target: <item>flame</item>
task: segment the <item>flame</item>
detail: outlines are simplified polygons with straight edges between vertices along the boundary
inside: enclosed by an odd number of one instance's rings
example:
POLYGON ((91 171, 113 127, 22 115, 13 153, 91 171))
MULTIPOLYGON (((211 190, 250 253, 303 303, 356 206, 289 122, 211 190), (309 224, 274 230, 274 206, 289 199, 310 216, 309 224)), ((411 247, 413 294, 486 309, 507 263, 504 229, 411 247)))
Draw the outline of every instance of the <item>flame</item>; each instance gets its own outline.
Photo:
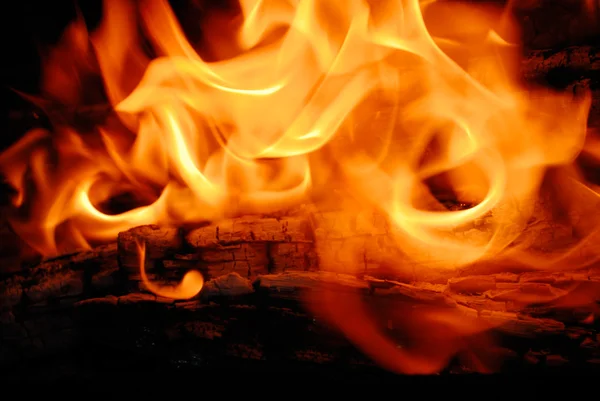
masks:
MULTIPOLYGON (((166 0, 105 0, 102 25, 91 33, 80 19, 67 28, 63 45, 46 63, 43 93, 68 109, 87 103, 84 79, 66 79, 74 68, 85 77, 98 70, 112 113, 86 132, 70 123, 56 123, 52 132, 36 128, 0 156, 0 170, 15 189, 13 227, 38 253, 53 255, 115 238, 119 232, 143 224, 175 225, 204 222, 244 213, 269 213, 312 200, 342 196, 344 204, 377 209, 389 218, 397 246, 414 261, 439 269, 454 270, 476 262, 517 263, 535 268, 583 267, 599 259, 592 245, 598 234, 595 218, 574 222, 583 241, 563 252, 544 255, 528 250, 525 231, 548 179, 564 186, 557 198, 568 210, 586 212, 588 206, 598 202, 598 188, 586 181, 574 162, 583 149, 592 157, 599 155, 597 142, 586 141, 586 123, 591 96, 525 89, 519 81, 517 33, 506 12, 462 2, 403 0, 240 0, 240 17, 232 35, 216 30, 206 33, 207 48, 222 56, 213 61, 195 49, 166 0), (473 207, 449 212, 431 188, 438 186, 473 207), (134 194, 138 204, 124 212, 107 211, 104 204, 122 193, 134 194), (485 219, 486 230, 476 228, 485 219)), ((486 330, 477 321, 467 325, 464 319, 443 311, 430 311, 414 319, 428 330, 450 326, 453 340, 430 356, 397 350, 376 329, 356 299, 324 297, 326 315, 384 365, 396 371, 419 373, 438 371, 467 336, 486 330)), ((149 282, 144 270, 144 244, 139 245, 143 283, 157 295, 182 299, 196 296, 204 282, 199 272, 190 272, 175 289, 149 282)))
POLYGON ((138 241, 137 243, 139 262, 142 281, 146 287, 155 294, 166 298, 186 300, 195 297, 201 290, 204 284, 203 276, 198 271, 194 270, 188 271, 184 276, 181 282, 176 286, 165 286, 154 283, 148 279, 145 269, 145 242, 138 241))
MULTIPOLYGON (((483 332, 491 327, 476 319, 449 308, 420 308, 416 310, 397 308, 379 308, 387 313, 388 325, 399 325, 403 332, 404 342, 410 345, 403 347, 398 345, 401 341, 394 341, 393 337, 379 329, 380 323, 364 302, 357 294, 337 292, 327 290, 311 299, 309 305, 320 305, 315 311, 331 321, 347 335, 349 339, 385 368, 389 370, 406 374, 432 374, 441 371, 458 352, 470 365, 479 366, 477 370, 481 372, 489 372, 494 361, 484 362, 490 356, 478 356, 472 351, 483 346, 469 347, 469 341, 474 344, 478 341, 467 337, 483 332)), ((479 341, 488 346, 491 342, 491 338, 484 338, 479 341)))

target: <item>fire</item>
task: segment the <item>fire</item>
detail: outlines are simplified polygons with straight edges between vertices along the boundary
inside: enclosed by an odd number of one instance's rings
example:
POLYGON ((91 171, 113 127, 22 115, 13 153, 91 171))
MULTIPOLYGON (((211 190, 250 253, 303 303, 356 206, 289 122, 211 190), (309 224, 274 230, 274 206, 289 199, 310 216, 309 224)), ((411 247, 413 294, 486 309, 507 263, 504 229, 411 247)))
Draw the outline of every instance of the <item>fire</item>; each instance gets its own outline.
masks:
MULTIPOLYGON (((391 220, 399 248, 414 260, 441 269, 456 269, 478 261, 514 261, 534 267, 560 268, 567 263, 583 265, 590 257, 580 257, 598 233, 589 226, 581 243, 551 260, 514 245, 534 212, 548 169, 562 172, 555 177, 565 186, 562 202, 581 209, 568 193, 585 196, 585 204, 597 203, 597 189, 587 184, 572 164, 584 147, 590 96, 525 90, 518 80, 518 45, 512 44, 517 34, 504 13, 499 27, 495 10, 458 2, 406 0, 240 0, 241 22, 229 42, 216 31, 206 34, 222 57, 213 62, 201 57, 187 38, 168 2, 105 0, 103 24, 91 34, 80 20, 69 27, 63 41, 73 53, 71 62, 81 71, 93 70, 86 55, 91 45, 113 114, 90 133, 63 124, 51 132, 37 128, 0 156, 0 168, 15 190, 13 227, 34 249, 47 256, 115 238, 119 232, 143 224, 176 225, 204 222, 245 213, 268 213, 337 194, 354 207, 377 208, 391 220), (432 182, 474 207, 449 212, 434 195, 432 182), (133 194, 141 202, 123 213, 108 212, 103 205, 121 193, 133 194), (143 48, 139 26, 152 46, 153 58, 143 48)), ((351 318, 343 309, 357 302, 326 299, 329 317, 383 364, 397 371, 424 372, 439 370, 455 348, 444 348, 440 355, 415 359, 402 355, 380 336, 362 311, 351 318), (368 327, 374 333, 360 332, 359 327, 368 327), (376 338, 379 349, 366 340, 376 338)), ((85 102, 75 80, 69 81, 55 58, 45 67, 45 93, 69 107, 85 102)), ((192 271, 177 288, 164 288, 149 282, 143 270, 143 249, 140 245, 144 283, 158 295, 175 298, 192 298, 202 288, 203 278, 192 271)), ((423 325, 430 331, 436 321, 457 329, 465 321, 442 312, 425 313, 423 325)), ((475 324, 456 331, 456 339, 484 329, 475 324)))
POLYGON ((188 299, 192 298, 198 294, 204 285, 204 280, 201 274, 194 270, 187 272, 180 284, 174 287, 170 286, 164 286, 153 283, 148 278, 145 269, 145 243, 141 242, 137 242, 140 269, 142 281, 148 289, 157 295, 167 298, 174 299, 188 299))

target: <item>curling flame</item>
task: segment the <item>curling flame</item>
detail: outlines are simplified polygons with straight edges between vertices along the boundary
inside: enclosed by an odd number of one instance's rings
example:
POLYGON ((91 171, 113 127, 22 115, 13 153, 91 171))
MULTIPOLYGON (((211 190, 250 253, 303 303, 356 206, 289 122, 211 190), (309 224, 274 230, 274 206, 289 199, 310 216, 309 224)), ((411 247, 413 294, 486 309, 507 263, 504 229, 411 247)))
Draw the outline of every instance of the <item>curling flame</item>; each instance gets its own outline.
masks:
POLYGON ((243 20, 234 45, 239 55, 213 63, 203 60, 188 42, 171 9, 164 0, 140 3, 141 21, 159 57, 151 60, 140 49, 134 3, 106 0, 104 22, 91 38, 110 102, 118 113, 120 127, 100 126, 98 136, 83 136, 65 126, 54 134, 36 131, 1 157, 0 164, 18 193, 16 202, 25 216, 12 224, 42 254, 59 253, 70 247, 113 238, 118 232, 140 224, 177 224, 210 220, 237 213, 278 210, 305 201, 309 192, 322 195, 324 180, 340 179, 352 197, 382 209, 395 225, 398 243, 413 259, 434 263, 427 250, 436 249, 435 263, 441 268, 453 268, 498 254, 515 239, 528 214, 546 168, 571 162, 583 145, 589 96, 572 102, 566 95, 547 94, 534 102, 518 86, 510 73, 509 57, 498 57, 511 46, 489 27, 490 16, 482 18, 469 6, 411 0, 374 2, 355 0, 342 2, 298 1, 241 1, 243 20), (451 189, 477 206, 462 211, 440 212, 424 181, 443 174, 451 189), (146 204, 119 214, 106 214, 99 205, 124 191, 148 200, 146 204), (470 224, 495 209, 491 234, 458 239, 447 231, 470 224), (444 20, 458 6, 465 20, 476 21, 467 32, 457 23, 444 20), (35 196, 24 182, 27 171, 33 172, 35 196), (429 9, 431 17, 434 36, 427 30, 424 14, 429 9), (364 126, 373 116, 384 122, 369 129, 364 126), (23 167, 24 152, 29 155, 29 168, 23 167), (469 35, 468 47, 460 41, 461 35, 469 35), (456 61, 441 49, 457 53, 456 61), (273 39, 278 28, 287 29, 273 39))
MULTIPOLYGON (((195 50, 166 0, 104 0, 104 22, 91 34, 79 20, 66 33, 74 59, 66 66, 61 64, 69 53, 50 59, 46 72, 44 93, 69 109, 88 102, 77 82, 64 79, 75 66, 86 76, 93 70, 85 53, 92 49, 113 113, 90 131, 59 122, 52 133, 38 128, 0 156, 0 168, 15 190, 13 228, 41 254, 51 255, 115 238, 119 232, 143 224, 174 225, 204 222, 244 213, 269 213, 314 200, 332 201, 358 208, 378 209, 389 221, 397 247, 414 263, 451 271, 476 262, 517 263, 533 268, 581 267, 597 261, 600 253, 593 249, 600 232, 597 220, 598 188, 586 182, 573 163, 584 147, 590 96, 525 90, 519 82, 516 32, 505 14, 464 2, 404 0, 240 0, 241 23, 230 32, 207 30, 203 52, 195 50), (563 187, 555 199, 568 210, 566 214, 581 241, 565 251, 542 255, 528 250, 524 229, 536 213, 539 195, 549 178, 563 187), (442 191, 473 207, 450 212, 439 199, 442 191), (106 206, 121 194, 129 194, 137 203, 123 212, 106 206), (575 219, 575 210, 591 217, 575 219)), ((392 370, 419 373, 439 370, 466 337, 485 328, 442 310, 423 314, 420 322, 427 332, 451 326, 452 339, 434 355, 394 352, 392 343, 379 334, 355 300, 323 298, 327 317, 392 370), (359 312, 353 316, 345 312, 349 304, 359 312)), ((160 296, 183 299, 195 296, 204 285, 200 273, 191 271, 176 288, 165 288, 149 281, 144 269, 144 244, 139 245, 141 273, 146 287, 160 296)), ((597 143, 589 142, 589 157, 599 154, 597 143)), ((408 268, 404 262, 393 266, 398 272, 408 268)))
POLYGON ((197 271, 193 270, 186 273, 181 282, 176 286, 161 286, 150 281, 147 276, 145 269, 145 243, 138 240, 137 244, 140 269, 142 280, 146 287, 155 294, 167 298, 184 300, 193 298, 200 292, 204 284, 203 276, 197 271))

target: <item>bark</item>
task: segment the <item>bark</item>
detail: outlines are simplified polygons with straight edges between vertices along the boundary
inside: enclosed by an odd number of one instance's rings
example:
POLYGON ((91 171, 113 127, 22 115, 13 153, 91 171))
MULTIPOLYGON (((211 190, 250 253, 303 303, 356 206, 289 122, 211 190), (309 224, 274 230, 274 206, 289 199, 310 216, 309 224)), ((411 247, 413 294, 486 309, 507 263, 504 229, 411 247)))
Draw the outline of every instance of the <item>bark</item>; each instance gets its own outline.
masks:
MULTIPOLYGON (((332 212, 273 217, 243 217, 192 229, 140 226, 119 235, 117 243, 35 264, 35 257, 4 225, 0 231, 2 265, 0 288, 1 333, 0 360, 9 363, 63 354, 68 350, 104 345, 103 351, 121 349, 128 355, 135 351, 167 359, 167 364, 215 364, 228 358, 239 359, 370 365, 369 360, 354 350, 344 338, 308 313, 300 302, 303 293, 333 286, 340 290, 358 292, 370 302, 378 298, 401 304, 450 306, 469 316, 477 316, 493 325, 504 339, 504 347, 518 354, 520 363, 540 365, 597 364, 600 357, 595 319, 600 282, 600 271, 593 269, 560 273, 493 270, 478 265, 458 272, 442 272, 410 261, 396 248, 386 221, 368 210, 355 216, 332 212), (186 302, 155 298, 140 282, 136 243, 140 238, 147 244, 147 269, 151 280, 176 282, 190 269, 200 270, 208 281, 199 297, 186 302), (407 266, 400 273, 396 266, 407 266), (160 344, 158 352, 151 344, 160 344)), ((555 86, 593 89, 591 123, 600 116, 598 81, 599 61, 597 48, 588 46, 529 52, 521 66, 525 80, 549 82, 555 86)), ((552 241, 569 237, 569 231, 550 225, 539 230, 538 246, 552 248, 552 241)), ((73 110, 67 114, 86 121, 86 111, 73 110)), ((115 355, 105 363, 126 363, 115 355)))
MULTIPOLYGON (((594 269, 557 273, 543 272, 499 273, 470 276, 465 271, 434 284, 415 269, 414 276, 392 279, 378 270, 377 251, 369 253, 370 247, 385 240, 387 233, 384 221, 373 214, 352 217, 331 212, 323 215, 279 217, 246 217, 189 229, 138 227, 121 234, 117 243, 47 261, 27 270, 9 275, 0 284, 2 319, 2 360, 10 364, 21 361, 38 361, 72 352, 78 355, 91 349, 103 349, 100 356, 94 354, 94 363, 115 364, 136 359, 172 366, 213 366, 232 361, 248 360, 269 365, 285 364, 376 367, 342 336, 305 303, 305 295, 329 289, 339 294, 357 294, 369 305, 384 305, 392 310, 408 306, 425 306, 452 310, 468 318, 478 318, 502 338, 498 352, 519 366, 593 366, 600 356, 599 338, 593 316, 597 311, 596 297, 600 292, 600 270, 594 269), (207 280, 201 294, 192 300, 178 301, 157 297, 145 290, 133 263, 136 238, 147 242, 150 279, 175 282, 190 268, 202 270, 207 280), (346 250, 363 255, 367 263, 340 271, 346 250), (339 265, 321 265, 323 259, 339 261, 339 265), (314 243, 327 243, 331 246, 318 251, 314 243), (575 302, 587 296, 588 302, 575 302)), ((455 372, 459 365, 449 367, 455 372)))
POLYGON ((588 126, 593 127, 600 125, 600 50, 598 46, 572 46, 564 48, 526 51, 521 63, 521 74, 526 84, 532 83, 564 91, 572 91, 574 95, 578 95, 586 91, 590 91, 592 96, 588 121, 588 126))
POLYGON ((541 76, 546 76, 555 69, 565 69, 576 70, 580 72, 596 72, 600 71, 600 51, 597 47, 591 46, 575 46, 564 48, 556 49, 534 50, 527 52, 522 62, 522 73, 525 78, 535 78, 541 76))

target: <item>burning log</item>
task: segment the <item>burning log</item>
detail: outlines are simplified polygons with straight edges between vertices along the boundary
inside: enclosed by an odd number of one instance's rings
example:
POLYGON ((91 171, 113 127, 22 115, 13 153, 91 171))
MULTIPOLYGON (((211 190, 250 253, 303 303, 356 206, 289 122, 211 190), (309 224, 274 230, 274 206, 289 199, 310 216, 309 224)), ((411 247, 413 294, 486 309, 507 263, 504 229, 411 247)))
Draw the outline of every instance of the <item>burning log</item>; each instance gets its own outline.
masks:
POLYGON ((333 290, 337 294, 356 294, 368 304, 383 302, 396 308, 407 306, 441 308, 483 321, 502 338, 502 354, 524 366, 535 364, 553 367, 555 361, 566 359, 566 367, 578 361, 591 366, 600 354, 593 307, 566 308, 547 301, 600 293, 600 272, 596 269, 557 273, 545 272, 500 273, 477 276, 460 275, 433 283, 415 269, 415 275, 393 280, 382 275, 372 244, 385 242, 386 233, 382 220, 378 232, 366 232, 359 215, 353 219, 333 213, 325 216, 245 217, 185 230, 152 226, 138 227, 120 234, 118 243, 46 261, 26 271, 11 274, 2 281, 2 360, 10 363, 58 354, 87 347, 100 347, 124 352, 123 359, 132 352, 141 352, 158 363, 214 366, 226 360, 250 360, 336 366, 340 363, 371 366, 370 360, 359 353, 315 314, 304 308, 307 294, 333 290), (175 281, 190 269, 202 270, 207 280, 200 294, 191 300, 175 300, 158 297, 148 291, 141 282, 135 266, 135 242, 141 239, 147 244, 149 276, 151 280, 175 281), (351 267, 339 272, 339 266, 320 265, 319 260, 337 260, 344 265, 343 252, 364 254, 360 268, 351 267), (332 244, 318 251, 315 244, 326 240, 332 244), (335 252, 334 258, 322 253, 335 252), (539 300, 532 307, 531 298, 539 300))
MULTIPOLYGON (((60 135, 33 153, 25 144, 2 160, 12 185, 19 186, 24 224, 14 226, 31 245, 48 255, 88 241, 107 241, 129 227, 159 221, 176 227, 143 225, 120 233, 116 243, 56 258, 26 269, 7 269, 1 285, 2 361, 29 361, 67 349, 81 355, 94 348, 141 352, 158 362, 214 365, 232 358, 271 362, 370 363, 349 344, 394 371, 437 372, 454 356, 491 350, 490 333, 499 336, 500 354, 521 356, 522 363, 538 360, 538 352, 549 367, 573 360, 591 363, 598 358, 597 325, 599 281, 598 270, 528 271, 526 267, 500 266, 506 259, 484 260, 494 251, 516 252, 527 246, 558 249, 555 242, 585 237, 592 244, 591 221, 582 222, 595 206, 569 207, 564 217, 567 228, 538 220, 535 235, 515 244, 513 235, 530 222, 530 196, 542 185, 543 168, 569 165, 580 150, 589 104, 541 93, 551 104, 532 117, 536 102, 510 101, 513 77, 508 82, 482 40, 456 47, 458 58, 477 58, 472 71, 485 74, 509 101, 492 95, 435 47, 429 35, 417 1, 405 4, 390 2, 380 10, 404 15, 411 28, 388 32, 387 22, 348 32, 335 55, 314 44, 337 44, 327 28, 345 24, 346 13, 333 13, 326 23, 315 15, 280 14, 289 28, 285 48, 299 51, 284 60, 274 45, 247 54, 252 62, 237 58, 222 60, 231 77, 199 70, 196 58, 179 57, 128 63, 135 52, 137 25, 114 16, 136 14, 116 1, 104 24, 108 27, 92 40, 109 97, 123 114, 119 127, 136 132, 127 140, 88 117, 81 129, 72 110, 66 119, 54 118, 60 135), (283 216, 246 216, 214 222, 215 216, 282 207, 329 191, 338 174, 348 177, 349 197, 385 210, 384 215, 364 209, 359 213, 301 211, 283 216), (475 199, 485 195, 484 208, 456 214, 423 213, 413 204, 423 178, 448 170, 448 185, 475 199), (400 92, 406 82, 420 83, 421 74, 433 78, 413 89, 417 99, 408 99, 405 130, 396 130, 396 112, 383 117, 380 106, 368 107, 368 96, 380 87, 386 93, 400 92), (160 191, 159 200, 115 217, 104 202, 129 189, 152 202, 160 191), (273 88, 235 88, 250 75, 280 76, 284 71, 286 79, 273 88), (312 18, 324 24, 310 39, 297 41, 307 30, 295 30, 293 24, 312 18), (435 252, 454 255, 456 264, 481 263, 461 270, 444 269, 435 252), (347 58, 354 44, 378 49, 347 58), (389 127, 360 129, 363 110, 367 124, 375 120, 389 127), (404 242, 383 215, 393 216, 405 235, 404 242), (396 58, 397 50, 406 48, 415 65, 396 58), (113 43, 114 32, 133 37, 132 42, 113 43), (262 112, 281 105, 282 115, 275 118, 262 112), (31 192, 25 182, 30 168, 35 181, 31 192), (184 227, 205 219, 213 222, 200 227, 184 227), (112 68, 127 64, 125 77, 112 68), (490 236, 494 242, 484 248, 477 245, 490 236), (474 166, 473 183, 463 174, 474 166), (484 227, 501 225, 493 236, 484 227), (348 128, 350 136, 331 139, 348 128), (372 141, 378 130, 390 134, 372 141), (405 252, 419 252, 420 263, 405 252), (455 166, 473 156, 472 165, 455 166), (82 132, 98 133, 83 140, 82 132), (423 163, 423 175, 413 170, 423 163), (452 236, 465 240, 458 247, 452 236), (426 130, 412 130, 412 122, 426 130), (347 114, 356 110, 356 121, 347 114)), ((535 53, 533 63, 523 62, 524 78, 564 87, 592 86, 598 60, 591 49, 565 49, 563 54, 535 53), (555 79, 566 67, 572 74, 555 79)), ((140 13, 149 41, 163 54, 181 54, 184 35, 173 22, 167 2, 157 2, 140 13)), ((255 48, 267 39, 259 18, 245 19, 236 46, 255 48)), ((44 82, 63 101, 70 80, 44 82)), ((349 8, 365 17, 379 13, 362 1, 349 8)), ((113 109, 100 107, 98 119, 107 120, 113 109)), ((76 24, 73 32, 78 39, 89 33, 76 24)), ((484 358, 467 358, 481 372, 484 358)), ((29 136, 35 145, 45 133, 34 131, 29 136)), ((573 184, 564 192, 584 192, 573 184)), ((432 199, 423 190, 424 204, 432 199)), ((102 355, 102 363, 116 362, 102 355)))
POLYGON ((529 79, 547 75, 555 70, 559 69, 564 72, 565 68, 576 71, 583 75, 585 72, 592 73, 600 70, 600 53, 597 48, 590 46, 576 46, 559 49, 533 50, 527 53, 522 62, 522 72, 524 77, 529 79))
POLYGON ((209 278, 234 272, 246 277, 254 277, 258 274, 265 274, 269 272, 292 270, 309 270, 311 261, 308 255, 312 250, 310 246, 312 242, 309 223, 306 219, 287 217, 282 219, 268 218, 245 217, 190 230, 186 233, 179 229, 166 229, 155 226, 147 227, 139 227, 120 234, 118 239, 120 264, 124 268, 136 274, 139 270, 136 242, 141 239, 147 243, 149 250, 149 263, 146 267, 150 271, 163 269, 173 271, 185 269, 196 266, 209 278), (156 266, 157 260, 163 266, 156 266))
POLYGON ((600 95, 598 77, 598 71, 600 71, 600 50, 595 46, 573 46, 569 47, 527 51, 521 62, 521 73, 524 80, 563 90, 572 90, 574 94, 579 94, 586 90, 590 90, 592 95, 588 125, 597 126, 600 122, 600 95))
MULTIPOLYGON (((119 259, 122 267, 131 273, 134 279, 139 279, 139 268, 137 242, 141 240, 146 242, 150 250, 146 268, 149 273, 160 274, 164 272, 176 273, 195 268, 199 270, 209 279, 225 274, 236 273, 251 280, 260 275, 293 271, 314 271, 319 270, 361 276, 370 275, 387 277, 388 273, 386 265, 391 257, 397 262, 404 259, 406 263, 412 263, 395 248, 388 224, 382 216, 373 212, 367 211, 360 213, 328 212, 311 214, 307 216, 267 217, 243 217, 207 225, 203 227, 186 231, 180 229, 151 226, 138 227, 118 235, 119 259), (321 265, 318 260, 326 260, 327 264, 321 265)), ((417 281, 444 282, 450 277, 446 273, 415 265, 401 279, 405 281, 417 281)), ((391 277, 398 279, 398 271, 391 277)))

